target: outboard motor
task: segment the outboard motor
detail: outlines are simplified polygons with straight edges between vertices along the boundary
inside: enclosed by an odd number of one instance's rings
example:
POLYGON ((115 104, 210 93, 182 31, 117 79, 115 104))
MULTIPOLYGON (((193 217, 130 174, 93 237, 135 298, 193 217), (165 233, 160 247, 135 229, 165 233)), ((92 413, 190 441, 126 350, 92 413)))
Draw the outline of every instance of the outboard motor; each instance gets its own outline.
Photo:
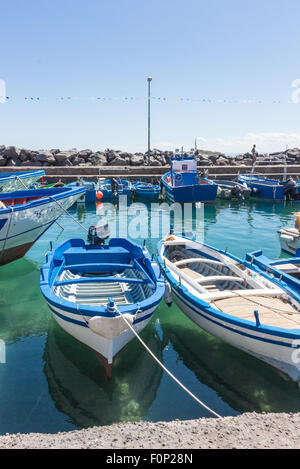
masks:
POLYGON ((99 245, 101 246, 105 244, 105 240, 110 237, 110 228, 108 223, 106 222, 99 222, 95 225, 93 225, 89 227, 88 236, 88 242, 92 245, 99 245))
POLYGON ((242 196, 242 191, 240 187, 236 185, 237 186, 235 186, 231 189, 231 193, 232 197, 238 198, 242 198, 243 194, 242 196))
POLYGON ((116 196, 118 195, 118 185, 119 187, 118 181, 114 178, 111 179, 111 184, 113 195, 116 196))
POLYGON ((292 177, 289 177, 286 182, 283 183, 283 186, 284 194, 288 199, 289 200, 298 200, 298 186, 297 184, 292 177))

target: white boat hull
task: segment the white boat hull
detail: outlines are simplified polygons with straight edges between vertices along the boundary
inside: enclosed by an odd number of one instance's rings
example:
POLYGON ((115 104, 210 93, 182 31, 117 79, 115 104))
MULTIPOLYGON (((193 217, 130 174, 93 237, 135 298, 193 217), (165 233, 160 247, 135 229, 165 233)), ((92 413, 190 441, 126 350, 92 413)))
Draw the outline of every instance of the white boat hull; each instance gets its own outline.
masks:
MULTIPOLYGON (((136 336, 134 334, 129 328, 113 339, 109 339, 92 331, 88 326, 86 322, 88 319, 79 314, 75 314, 53 306, 48 303, 48 305, 57 323, 69 334, 80 342, 85 344, 97 354, 105 360, 108 366, 112 365, 114 357, 136 336)), ((132 326, 135 331, 139 334, 149 322, 156 307, 156 306, 137 314, 137 321, 132 326)))
POLYGON ((190 305, 187 300, 180 297, 177 292, 173 292, 173 299, 180 309, 195 323, 205 331, 244 351, 252 355, 278 369, 287 375, 294 381, 300 381, 300 352, 292 348, 292 340, 270 334, 260 333, 259 329, 254 333, 248 329, 241 326, 232 325, 220 319, 213 318, 207 313, 199 309, 194 305, 190 305))
POLYGON ((52 200, 36 205, 26 207, 26 204, 19 209, 14 209, 13 205, 11 212, 0 213, 0 265, 3 265, 22 257, 40 236, 59 218, 63 211, 60 205, 66 210, 73 205, 81 194, 75 194, 71 196, 66 194, 66 197, 58 200, 59 204, 52 200))
POLYGON ((279 236, 280 240, 281 249, 286 252, 293 255, 293 256, 296 255, 297 250, 300 249, 300 235, 297 229, 291 228, 286 228, 288 229, 283 229, 278 231, 279 236))

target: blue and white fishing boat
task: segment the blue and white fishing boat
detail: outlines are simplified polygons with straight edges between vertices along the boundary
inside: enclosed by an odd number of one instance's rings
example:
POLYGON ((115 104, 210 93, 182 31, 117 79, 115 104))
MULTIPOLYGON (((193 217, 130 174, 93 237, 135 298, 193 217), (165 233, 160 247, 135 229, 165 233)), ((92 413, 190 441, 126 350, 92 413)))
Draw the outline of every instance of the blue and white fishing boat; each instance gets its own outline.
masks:
POLYGON ((282 180, 269 178, 262 176, 255 175, 256 162, 254 163, 250 174, 238 174, 238 183, 245 184, 252 190, 251 196, 271 201, 299 200, 300 182, 293 179, 291 175, 288 175, 287 171, 288 167, 285 159, 283 176, 282 180))
POLYGON ((9 192, 23 190, 30 187, 30 186, 38 181, 41 177, 45 175, 45 170, 36 170, 34 171, 25 171, 6 173, 0 173, 0 192, 9 192))
POLYGON ((98 197, 97 193, 99 193, 101 197, 101 200, 107 201, 109 200, 113 200, 116 196, 117 198, 117 190, 115 186, 114 189, 112 185, 110 179, 103 178, 99 177, 96 186, 96 197, 98 197))
POLYGON ((94 351, 101 360, 105 368, 107 377, 111 377, 112 365, 114 358, 135 336, 131 328, 138 333, 147 325, 164 294, 164 280, 155 261, 150 256, 145 246, 141 247, 125 239, 119 238, 111 238, 108 245, 103 244, 104 235, 99 234, 97 226, 90 228, 89 236, 90 244, 86 244, 82 239, 71 239, 65 242, 47 254, 46 261, 41 270, 41 290, 58 324, 68 333, 94 351))
POLYGON ((160 186, 149 183, 143 182, 137 182, 133 187, 136 197, 141 198, 148 200, 155 200, 159 197, 160 191, 160 186))
POLYGON ((300 381, 300 361, 299 357, 300 339, 300 303, 294 296, 268 276, 246 262, 228 253, 189 239, 183 236, 170 235, 158 244, 158 261, 169 285, 173 298, 182 311, 200 327, 209 333, 262 360, 288 375, 293 381, 300 381))
POLYGON ((280 285, 289 290, 292 294, 297 295, 297 299, 300 299, 300 249, 297 253, 295 257, 289 258, 270 259, 266 256, 264 256, 262 250, 257 250, 246 255, 246 261, 249 265, 257 268, 269 276, 280 285))
POLYGON ((85 187, 85 202, 88 203, 92 203, 96 201, 96 185, 97 184, 92 181, 88 181, 81 178, 78 178, 77 180, 73 182, 68 184, 67 186, 72 188, 77 187, 85 187))
POLYGON ((81 197, 85 190, 84 187, 73 188, 61 187, 63 188, 39 189, 26 190, 0 194, 0 265, 6 264, 22 257, 42 235, 60 216, 64 211, 70 207, 81 197))
POLYGON ((286 252, 294 256, 299 248, 300 250, 300 211, 293 214, 296 218, 295 225, 294 227, 285 227, 278 230, 279 239, 282 251, 286 252))
POLYGON ((184 203, 209 202, 214 202, 216 199, 218 186, 213 181, 199 175, 197 168, 197 160, 193 157, 178 157, 170 159, 171 170, 162 176, 161 180, 162 190, 162 194, 168 198, 172 202, 184 203))
POLYGON ((117 186, 118 196, 123 195, 130 197, 132 193, 133 188, 133 184, 129 181, 128 180, 118 179, 117 181, 116 179, 117 186))

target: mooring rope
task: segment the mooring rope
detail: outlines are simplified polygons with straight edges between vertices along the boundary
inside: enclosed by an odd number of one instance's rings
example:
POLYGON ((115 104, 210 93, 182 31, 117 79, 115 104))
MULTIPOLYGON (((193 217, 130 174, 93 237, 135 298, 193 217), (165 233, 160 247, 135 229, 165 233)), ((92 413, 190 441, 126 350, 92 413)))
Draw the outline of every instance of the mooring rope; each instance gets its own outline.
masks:
POLYGON ((175 377, 160 361, 155 355, 148 347, 131 325, 121 313, 117 307, 118 306, 115 306, 115 310, 123 319, 127 325, 131 330, 146 350, 159 365, 183 390, 187 393, 199 404, 216 417, 221 418, 223 417, 211 409, 204 403, 199 399, 187 388, 182 384, 180 380, 175 377))

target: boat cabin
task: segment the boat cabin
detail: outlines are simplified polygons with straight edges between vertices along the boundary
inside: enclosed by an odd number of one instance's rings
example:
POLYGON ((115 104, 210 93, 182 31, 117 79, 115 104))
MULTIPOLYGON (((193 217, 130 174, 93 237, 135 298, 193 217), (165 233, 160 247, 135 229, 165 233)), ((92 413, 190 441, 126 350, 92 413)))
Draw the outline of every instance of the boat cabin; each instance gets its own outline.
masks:
POLYGON ((199 180, 197 168, 197 160, 193 157, 180 157, 171 159, 170 163, 171 167, 170 175, 171 181, 171 185, 174 187, 195 185, 199 184, 199 180))

